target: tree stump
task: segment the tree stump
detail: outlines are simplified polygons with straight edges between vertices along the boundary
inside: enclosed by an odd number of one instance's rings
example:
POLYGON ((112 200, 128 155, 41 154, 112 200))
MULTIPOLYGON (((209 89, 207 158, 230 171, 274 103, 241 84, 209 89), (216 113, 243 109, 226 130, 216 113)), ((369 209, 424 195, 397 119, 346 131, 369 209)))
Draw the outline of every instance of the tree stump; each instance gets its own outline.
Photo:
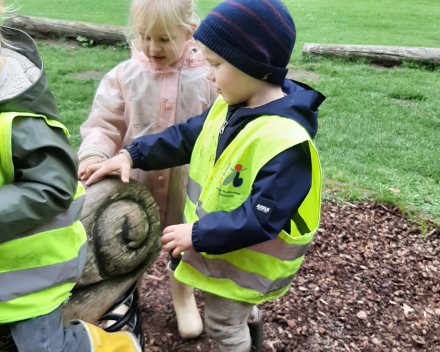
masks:
MULTIPOLYGON (((63 319, 66 324, 72 319, 80 319, 94 324, 120 296, 125 293, 136 280, 155 260, 161 248, 159 216, 157 206, 151 194, 141 183, 131 180, 129 184, 123 184, 120 180, 120 176, 115 176, 105 178, 99 182, 86 188, 87 193, 84 207, 81 216, 81 221, 86 231, 88 239, 88 250, 86 266, 77 284, 67 305, 63 306, 63 319)), ((8 327, 0 325, 0 352, 16 352, 8 327)))
POLYGON ((15 15, 5 20, 5 26, 22 30, 34 38, 40 38, 49 39, 51 38, 58 39, 62 37, 75 39, 79 36, 85 37, 92 40, 96 43, 101 44, 113 44, 125 42, 125 27, 113 25, 106 25, 75 21, 70 21, 19 15, 15 15))

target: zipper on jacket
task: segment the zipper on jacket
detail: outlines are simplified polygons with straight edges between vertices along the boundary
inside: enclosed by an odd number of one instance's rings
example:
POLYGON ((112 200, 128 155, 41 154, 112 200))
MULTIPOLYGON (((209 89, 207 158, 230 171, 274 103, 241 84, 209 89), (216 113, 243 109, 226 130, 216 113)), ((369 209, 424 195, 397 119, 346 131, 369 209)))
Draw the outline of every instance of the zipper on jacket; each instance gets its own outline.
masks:
POLYGON ((228 124, 230 119, 232 119, 235 115, 240 109, 239 107, 228 119, 228 116, 222 125, 220 129, 219 135, 222 135, 228 124))
POLYGON ((227 114, 226 118, 221 127, 219 133, 218 142, 217 140, 216 156, 214 162, 214 164, 215 166, 218 160, 218 156, 219 158, 223 152, 218 155, 220 143, 220 141, 223 137, 223 134, 229 124, 229 122, 241 108, 240 106, 235 112, 231 114, 227 114))
POLYGON ((229 121, 225 120, 221 127, 219 134, 222 135, 225 129, 228 124, 228 122, 229 121))

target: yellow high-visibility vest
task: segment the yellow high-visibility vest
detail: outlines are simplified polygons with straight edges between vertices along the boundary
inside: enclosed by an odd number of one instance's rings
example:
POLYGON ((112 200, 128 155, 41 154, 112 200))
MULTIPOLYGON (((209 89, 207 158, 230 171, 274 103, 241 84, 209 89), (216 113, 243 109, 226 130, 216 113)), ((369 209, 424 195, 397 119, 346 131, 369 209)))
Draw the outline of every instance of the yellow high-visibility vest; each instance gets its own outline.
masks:
MULTIPOLYGON (((32 318, 50 313, 68 299, 70 293, 85 265, 87 254, 87 240, 84 228, 79 220, 85 199, 85 190, 79 181, 73 201, 68 210, 42 225, 18 235, 5 242, 0 243, 0 324, 9 323, 32 318)), ((14 118, 18 116, 27 116, 43 118, 49 126, 60 128, 68 135, 67 129, 59 122, 41 115, 37 115, 29 113, 0 113, 0 183, 0 187, 13 183, 14 177, 11 143, 11 129, 14 118)))
MULTIPOLYGON (((229 299, 257 304, 283 295, 287 290, 305 255, 313 237, 319 226, 322 176, 318 155, 309 135, 304 128, 293 120, 275 115, 269 116, 260 116, 245 126, 215 162, 219 131, 226 118, 227 105, 220 96, 211 108, 193 150, 190 163, 187 199, 184 214, 184 222, 193 223, 210 213, 221 211, 230 212, 238 207, 249 197, 257 174, 264 165, 279 153, 300 143, 308 141, 310 148, 312 171, 312 183, 310 191, 296 213, 291 220, 291 233, 283 231, 274 239, 246 248, 219 255, 211 255, 190 250, 185 252, 181 262, 174 273, 177 280, 194 287, 229 299)), ((269 210, 260 205, 262 211, 269 210)))

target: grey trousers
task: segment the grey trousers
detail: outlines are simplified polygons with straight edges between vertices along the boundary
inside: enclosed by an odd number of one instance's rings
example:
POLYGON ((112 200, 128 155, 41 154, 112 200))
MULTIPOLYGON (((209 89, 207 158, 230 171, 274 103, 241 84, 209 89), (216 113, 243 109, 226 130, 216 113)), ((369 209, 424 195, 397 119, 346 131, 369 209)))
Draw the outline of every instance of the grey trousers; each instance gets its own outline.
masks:
POLYGON ((87 331, 82 325, 73 325, 63 326, 61 315, 61 307, 58 307, 55 311, 39 317, 15 323, 10 325, 11 333, 15 343, 19 352, 88 352, 92 351, 87 331))
POLYGON ((261 313, 256 305, 227 299, 205 292, 205 326, 207 331, 217 343, 217 351, 222 352, 246 352, 251 350, 251 341, 248 323, 259 321, 261 313))

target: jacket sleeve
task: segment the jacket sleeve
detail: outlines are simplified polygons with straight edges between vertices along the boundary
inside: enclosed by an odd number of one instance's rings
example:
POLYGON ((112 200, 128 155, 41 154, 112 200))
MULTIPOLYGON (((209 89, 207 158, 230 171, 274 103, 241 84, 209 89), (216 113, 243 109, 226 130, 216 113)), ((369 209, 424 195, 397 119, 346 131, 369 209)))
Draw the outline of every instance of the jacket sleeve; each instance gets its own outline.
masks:
POLYGON ((195 143, 203 127, 204 122, 210 110, 210 107, 200 115, 190 118, 186 122, 171 126, 161 133, 140 137, 134 140, 133 143, 124 147, 129 153, 133 162, 133 168, 139 168, 145 171, 158 170, 189 164, 195 143))
POLYGON ((64 131, 58 128, 50 128, 42 118, 17 117, 13 122, 12 129, 12 152, 14 168, 14 183, 0 187, 0 243, 8 240, 14 236, 45 223, 57 215, 67 210, 73 200, 77 186, 77 171, 78 163, 76 154, 70 145, 64 131))
POLYGON ((221 211, 208 214, 194 224, 192 232, 192 240, 194 248, 197 252, 204 252, 210 254, 222 254, 254 245, 274 238, 284 229, 290 232, 290 220, 304 200, 310 190, 312 175, 310 151, 308 141, 284 151, 272 159, 259 171, 253 185, 253 189, 250 195, 242 205, 230 212, 221 211), (269 217, 256 207, 260 204, 270 209, 269 217))
POLYGON ((82 138, 82 142, 78 152, 80 162, 91 157, 105 157, 109 158, 115 156, 122 146, 122 141, 126 133, 126 127, 124 119, 125 102, 120 85, 119 78, 120 72, 124 66, 119 65, 108 73, 102 80, 95 95, 91 111, 88 118, 80 127, 80 133, 82 138))

